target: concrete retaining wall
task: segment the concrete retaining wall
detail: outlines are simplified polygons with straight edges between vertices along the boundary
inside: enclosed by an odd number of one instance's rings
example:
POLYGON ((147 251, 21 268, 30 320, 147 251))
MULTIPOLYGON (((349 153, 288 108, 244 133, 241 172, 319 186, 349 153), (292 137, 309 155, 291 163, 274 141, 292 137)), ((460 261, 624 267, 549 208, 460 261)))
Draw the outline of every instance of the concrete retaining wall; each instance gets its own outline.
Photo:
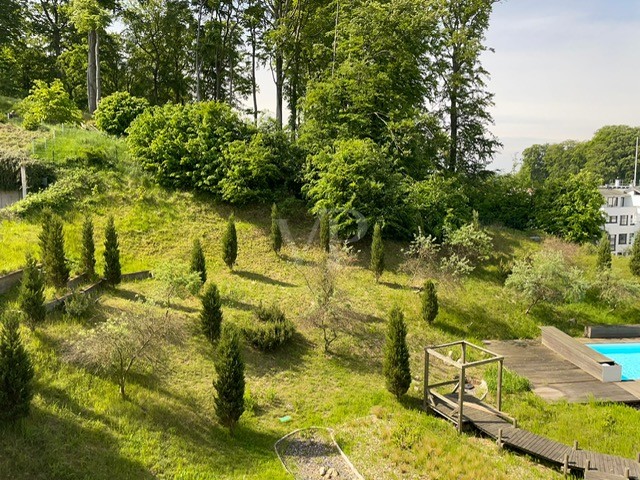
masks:
POLYGON ((22 269, 10 273, 0 277, 0 295, 6 292, 16 285, 20 282, 22 278, 23 271, 22 269))
POLYGON ((22 199, 22 193, 19 191, 0 191, 0 209, 7 207, 17 202, 22 199))

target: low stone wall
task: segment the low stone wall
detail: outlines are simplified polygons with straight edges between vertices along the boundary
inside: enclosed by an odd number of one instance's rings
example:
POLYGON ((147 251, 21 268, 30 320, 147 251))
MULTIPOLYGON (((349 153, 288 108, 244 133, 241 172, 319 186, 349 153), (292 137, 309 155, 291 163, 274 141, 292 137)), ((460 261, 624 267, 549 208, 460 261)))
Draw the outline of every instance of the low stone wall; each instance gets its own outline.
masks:
POLYGON ((0 191, 0 209, 4 208, 16 203, 22 199, 22 193, 19 191, 0 191))
POLYGON ((152 273, 149 271, 139 271, 141 272, 137 272, 126 274, 122 274, 121 278, 122 282, 127 282, 145 280, 151 278, 152 278, 152 273))
POLYGON ((10 273, 0 277, 0 294, 5 293, 21 281, 23 273, 22 269, 10 273))
POLYGON ((633 325, 597 325, 585 326, 585 337, 590 338, 609 338, 613 339, 618 338, 640 338, 640 325, 635 324, 633 325))

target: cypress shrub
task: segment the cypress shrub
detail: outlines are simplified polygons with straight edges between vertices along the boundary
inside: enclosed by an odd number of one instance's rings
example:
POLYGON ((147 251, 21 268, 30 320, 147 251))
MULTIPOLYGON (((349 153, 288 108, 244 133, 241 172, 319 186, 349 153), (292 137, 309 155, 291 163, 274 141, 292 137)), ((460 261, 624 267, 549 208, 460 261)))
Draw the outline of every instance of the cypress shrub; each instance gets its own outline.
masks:
POLYGON ((43 269, 47 283, 58 289, 66 288, 69 278, 69 269, 66 261, 64 249, 64 234, 62 220, 57 216, 46 210, 43 216, 42 230, 39 237, 43 269))
POLYGON ((121 282, 121 276, 120 253, 119 248, 118 235, 116 230, 113 216, 110 216, 105 229, 104 256, 105 263, 104 272, 104 278, 109 285, 114 286, 121 282))
POLYGON ((439 307, 437 293, 435 285, 431 280, 425 282, 421 298, 421 311, 423 320, 430 324, 434 321, 438 314, 439 307))
POLYGON ((202 284, 205 284, 207 279, 206 266, 206 262, 201 243, 199 239, 194 239, 191 255, 190 267, 190 271, 199 273, 202 284))
POLYGON ((90 217, 86 217, 83 223, 82 232, 82 241, 80 267, 82 272, 92 278, 95 278, 95 266, 96 262, 95 257, 94 228, 92 220, 90 217))
POLYGON ((395 306, 390 311, 384 350, 383 371, 386 381, 386 388, 398 398, 399 398, 407 392, 411 383, 411 379, 408 348, 406 342, 406 326, 404 322, 404 316, 399 307, 395 306))
POLYGON ((222 306, 221 297, 218 289, 216 285, 212 283, 207 286, 207 287, 202 298, 202 308, 200 314, 200 321, 202 330, 206 337, 212 342, 218 340, 220 334, 223 315, 221 307, 222 306))
POLYGON ((320 218, 320 245, 323 250, 328 253, 330 252, 330 239, 331 235, 330 228, 330 218, 328 213, 323 213, 320 218))
POLYGON ((13 421, 28 415, 33 394, 32 383, 34 372, 29 356, 22 343, 19 331, 19 321, 14 317, 8 317, 2 323, 2 331, 0 335, 0 419, 4 420, 13 421))
POLYGON ((214 383, 216 394, 214 405, 216 414, 221 425, 226 426, 232 435, 236 425, 244 410, 244 393, 245 389, 244 368, 244 362, 241 355, 239 336, 236 330, 230 324, 225 324, 222 329, 221 337, 216 350, 215 368, 217 377, 214 383))
POLYGON ((640 242, 638 239, 640 235, 636 235, 631 250, 631 257, 629 262, 629 266, 631 273, 635 276, 640 276, 640 242))
POLYGON ((271 215, 271 238, 272 248, 278 255, 282 247, 282 235, 280 227, 278 221, 278 211, 275 202, 272 206, 271 215))
POLYGON ((597 249, 596 268, 600 270, 610 269, 612 263, 611 250, 610 243, 606 234, 603 234, 597 245, 597 249))
POLYGON ((20 310, 23 312, 31 329, 34 330, 36 325, 44 321, 46 316, 44 289, 44 280, 42 274, 38 268, 35 260, 31 255, 27 255, 26 262, 22 277, 18 302, 20 310))
POLYGON ((384 270, 384 247, 382 239, 381 227, 379 223, 375 223, 371 249, 371 263, 370 268, 375 274, 376 281, 378 281, 384 270))
POLYGON ((236 262, 237 256, 237 238, 234 215, 231 214, 228 221, 226 230, 223 236, 222 241, 223 259, 226 265, 232 270, 236 262))

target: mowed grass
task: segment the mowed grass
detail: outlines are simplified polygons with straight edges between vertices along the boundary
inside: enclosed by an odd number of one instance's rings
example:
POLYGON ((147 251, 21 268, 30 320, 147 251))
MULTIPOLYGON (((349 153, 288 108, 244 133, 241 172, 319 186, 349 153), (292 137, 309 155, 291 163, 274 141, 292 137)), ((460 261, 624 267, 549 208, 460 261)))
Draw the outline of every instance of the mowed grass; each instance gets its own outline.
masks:
MULTIPOLYGON (((478 342, 483 339, 532 338, 539 334, 539 324, 553 324, 576 334, 586 323, 625 323, 630 311, 611 312, 589 301, 573 305, 540 306, 525 316, 525 305, 502 287, 496 264, 489 262, 460 284, 439 284, 441 309, 437 321, 429 327, 419 319, 419 296, 401 267, 404 244, 386 241, 387 271, 378 284, 367 267, 370 255, 366 244, 355 245, 356 261, 342 270, 337 282, 341 303, 352 312, 330 354, 324 354, 320 332, 309 319, 314 297, 307 284, 322 253, 309 239, 316 220, 307 216, 303 205, 289 201, 282 210, 291 234, 280 258, 269 249, 269 206, 238 208, 218 204, 206 196, 165 190, 155 186, 124 153, 113 168, 99 172, 110 187, 64 213, 67 254, 73 268, 79 259, 81 223, 85 215, 92 215, 96 229, 98 271, 102 271, 103 231, 107 216, 114 215, 119 233, 124 272, 156 268, 163 263, 187 263, 193 238, 201 239, 207 259, 209 277, 222 291, 225 321, 242 325, 253 320, 253 310, 260 304, 278 303, 295 323, 298 331, 291 345, 268 355, 244 346, 247 369, 247 408, 234 438, 217 425, 213 408, 214 350, 197 330, 199 299, 192 297, 172 302, 171 314, 184 320, 189 341, 172 349, 167 368, 140 372, 131 381, 128 401, 121 400, 115 382, 67 363, 63 358, 65 342, 110 315, 132 310, 139 299, 155 300, 159 314, 164 311, 162 286, 155 280, 123 284, 114 292, 104 294, 90 319, 80 322, 58 314, 35 332, 21 331, 36 366, 36 393, 32 415, 16 427, 3 429, 0 439, 0 479, 165 478, 288 479, 272 448, 276 440, 293 429, 316 425, 334 428, 341 445, 366 478, 403 479, 560 478, 558 472, 497 448, 492 442, 469 435, 458 436, 451 425, 420 410, 423 346, 463 338, 478 342), (381 364, 387 311, 396 303, 401 306, 407 318, 413 381, 407 398, 399 402, 385 390, 381 364), (232 273, 222 262, 220 240, 229 213, 236 215, 239 241, 239 261, 232 273), (294 420, 283 425, 278 419, 287 414, 294 420)), ((632 456, 640 434, 628 430, 639 421, 638 412, 624 406, 545 404, 530 392, 507 396, 506 409, 532 430, 569 443, 576 437, 585 448, 632 456)), ((4 220, 0 225, 0 269, 11 270, 22 265, 26 251, 37 252, 38 218, 4 220)), ((523 233, 492 227, 496 251, 515 256, 542 247, 523 233)), ((109 142, 108 137, 89 132, 68 130, 57 134, 56 141, 65 143, 66 155, 73 155, 73 143, 109 142)), ((14 308, 15 290, 0 298, 0 308, 14 308)), ((593 258, 581 250, 577 260, 589 268, 593 258)), ((624 271, 627 260, 615 259, 614 269, 624 271)), ((57 147, 49 141, 42 151, 57 147)), ((64 163, 64 156, 56 154, 54 160, 64 163)))

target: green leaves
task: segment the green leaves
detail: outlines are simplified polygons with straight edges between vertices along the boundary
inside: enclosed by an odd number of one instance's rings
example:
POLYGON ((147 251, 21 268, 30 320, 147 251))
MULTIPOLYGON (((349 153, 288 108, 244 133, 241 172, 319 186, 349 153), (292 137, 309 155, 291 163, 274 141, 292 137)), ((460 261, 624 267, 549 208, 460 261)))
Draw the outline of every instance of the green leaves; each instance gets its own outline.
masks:
POLYGON ((407 331, 402 311, 398 306, 394 306, 390 311, 387 329, 386 340, 384 348, 383 371, 386 381, 387 390, 395 395, 398 399, 408 391, 411 383, 411 378, 408 348, 406 342, 407 331))
POLYGON ((34 130, 44 123, 53 124, 79 124, 82 119, 80 110, 75 105, 69 96, 60 80, 56 79, 49 86, 46 82, 39 80, 35 81, 29 95, 21 103, 19 107, 23 115, 23 125, 25 129, 34 130))

